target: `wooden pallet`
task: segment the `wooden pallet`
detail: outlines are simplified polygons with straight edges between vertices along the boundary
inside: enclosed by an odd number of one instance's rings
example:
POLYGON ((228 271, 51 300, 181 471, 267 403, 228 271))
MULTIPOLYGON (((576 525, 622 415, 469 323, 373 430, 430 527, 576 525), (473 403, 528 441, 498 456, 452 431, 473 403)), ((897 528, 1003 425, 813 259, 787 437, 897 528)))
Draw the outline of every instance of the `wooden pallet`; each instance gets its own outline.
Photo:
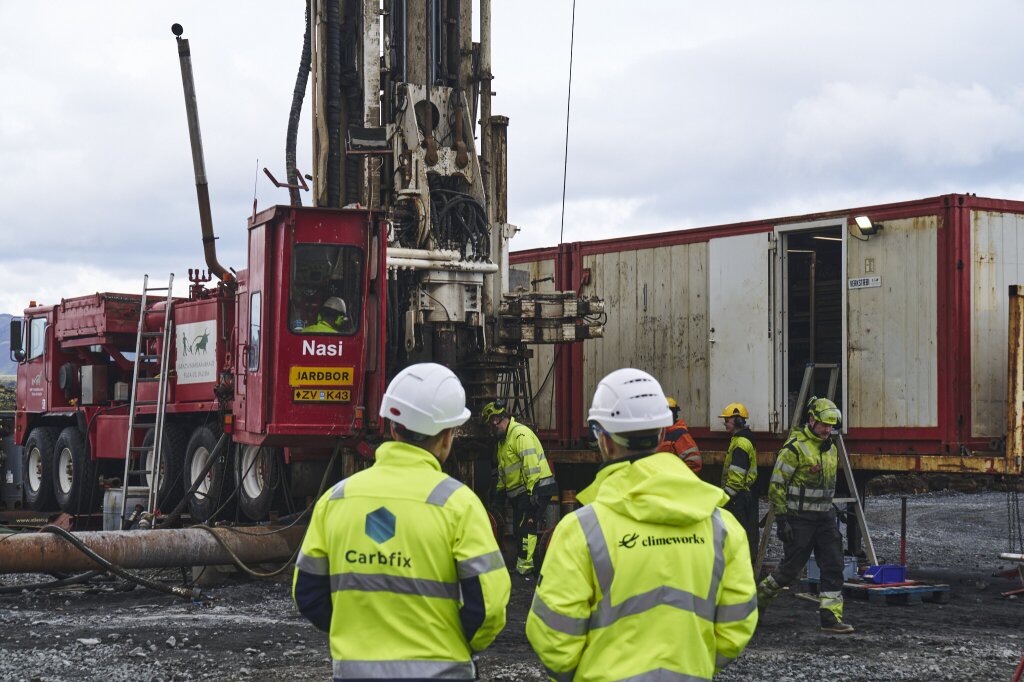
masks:
POLYGON ((944 604, 950 602, 950 586, 945 584, 931 584, 914 581, 908 581, 904 583, 892 584, 880 584, 845 582, 844 587, 844 594, 850 597, 865 599, 872 604, 908 605, 927 602, 944 604))
MULTIPOLYGON (((879 584, 859 582, 844 582, 843 591, 845 596, 865 600, 872 604, 909 605, 925 602, 944 604, 950 602, 950 586, 946 584, 933 584, 916 581, 888 584, 879 584)), ((802 583, 812 593, 816 594, 818 590, 818 580, 806 580, 802 583)))

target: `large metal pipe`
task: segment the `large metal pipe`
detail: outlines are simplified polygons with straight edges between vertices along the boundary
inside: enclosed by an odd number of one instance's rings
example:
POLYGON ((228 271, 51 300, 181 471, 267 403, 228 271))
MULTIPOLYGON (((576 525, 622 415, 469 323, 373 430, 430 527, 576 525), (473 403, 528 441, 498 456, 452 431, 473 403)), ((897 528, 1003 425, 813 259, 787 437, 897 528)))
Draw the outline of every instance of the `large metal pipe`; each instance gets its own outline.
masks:
POLYGON ((470 261, 450 261, 409 258, 397 258, 389 255, 385 263, 389 269, 393 268, 419 270, 439 270, 469 272, 477 272, 491 274, 498 272, 498 264, 470 261))
POLYGON ((180 38, 184 30, 180 24, 174 24, 171 29, 176 38, 184 91, 185 102, 193 161, 205 258, 209 272, 224 282, 234 281, 234 276, 217 261, 215 238, 212 223, 212 218, 197 106, 197 100, 191 63, 189 40, 180 38))
MULTIPOLYGON (((212 535, 216 534, 245 564, 287 561, 301 542, 306 529, 305 525, 286 528, 246 527, 243 532, 236 532, 229 528, 202 529, 198 528, 159 530, 111 531, 82 532, 75 534, 87 547, 117 566, 130 569, 232 564, 231 556, 212 535)), ((97 564, 66 540, 52 533, 25 533, 6 536, 0 544, 0 573, 85 571, 97 568, 97 564)))

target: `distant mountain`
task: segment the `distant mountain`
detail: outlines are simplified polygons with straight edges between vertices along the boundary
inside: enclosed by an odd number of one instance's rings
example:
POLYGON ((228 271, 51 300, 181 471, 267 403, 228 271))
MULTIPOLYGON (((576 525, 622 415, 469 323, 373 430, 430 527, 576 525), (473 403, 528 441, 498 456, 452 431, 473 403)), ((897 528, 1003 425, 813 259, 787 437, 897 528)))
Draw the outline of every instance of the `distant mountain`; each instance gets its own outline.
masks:
POLYGON ((15 375, 17 370, 17 363, 10 361, 10 321, 13 316, 9 314, 0 314, 0 377, 15 375))

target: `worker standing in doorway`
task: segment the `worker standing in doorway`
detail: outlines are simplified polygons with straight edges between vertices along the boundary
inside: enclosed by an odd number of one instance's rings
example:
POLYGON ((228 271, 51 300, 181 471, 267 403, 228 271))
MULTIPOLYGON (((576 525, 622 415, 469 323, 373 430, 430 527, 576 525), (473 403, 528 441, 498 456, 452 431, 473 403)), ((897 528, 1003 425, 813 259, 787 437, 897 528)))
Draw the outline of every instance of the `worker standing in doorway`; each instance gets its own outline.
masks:
POLYGON ((538 529, 551 497, 558 495, 558 488, 540 442, 532 430, 510 415, 505 401, 499 400, 486 404, 482 411, 482 420, 489 425, 494 435, 498 438, 497 453, 498 478, 496 488, 496 504, 503 507, 506 497, 511 502, 513 511, 513 526, 515 530, 518 550, 515 574, 527 580, 531 579, 535 570, 534 560, 538 537, 538 529))
POLYGON ((730 513, 720 508, 728 499, 719 487, 698 480, 674 454, 654 451, 672 420, 661 386, 652 376, 638 369, 620 369, 603 378, 595 392, 588 417, 603 461, 594 483, 577 496, 586 505, 562 519, 555 529, 527 621, 526 635, 553 680, 710 680, 715 672, 741 654, 757 624, 756 592, 744 530, 730 513))
POLYGON ((778 454, 769 487, 769 499, 776 516, 777 533, 784 546, 784 558, 776 570, 758 585, 758 606, 764 608, 781 590, 795 579, 813 552, 821 572, 819 613, 821 630, 842 634, 852 633, 854 628, 843 620, 843 568, 842 541, 833 504, 838 464, 837 449, 831 439, 832 431, 841 427, 841 412, 831 400, 812 397, 808 404, 807 420, 804 427, 792 433, 778 454))
POLYGON ((414 364, 395 375, 382 400, 380 416, 387 419, 392 440, 377 447, 375 465, 338 483, 318 500, 296 562, 292 596, 301 613, 329 636, 334 679, 477 679, 472 653, 486 648, 503 628, 511 584, 482 503, 468 487, 443 473, 440 467, 451 451, 454 429, 470 417, 461 383, 449 369, 434 363, 414 364))
POLYGON ((746 424, 750 414, 743 403, 734 402, 726 406, 720 415, 724 422, 725 429, 731 436, 723 464, 722 479, 722 488, 729 497, 729 501, 725 506, 736 518, 746 531, 752 562, 756 563, 759 540, 758 524, 759 516, 758 501, 755 488, 757 476, 757 455, 752 433, 746 424))
POLYGON ((677 401, 672 397, 667 397, 667 403, 671 412, 673 423, 666 431, 662 441, 656 450, 660 452, 672 452, 679 456, 695 474, 700 474, 703 462, 701 454, 697 445, 690 433, 687 424, 680 416, 680 409, 677 401))

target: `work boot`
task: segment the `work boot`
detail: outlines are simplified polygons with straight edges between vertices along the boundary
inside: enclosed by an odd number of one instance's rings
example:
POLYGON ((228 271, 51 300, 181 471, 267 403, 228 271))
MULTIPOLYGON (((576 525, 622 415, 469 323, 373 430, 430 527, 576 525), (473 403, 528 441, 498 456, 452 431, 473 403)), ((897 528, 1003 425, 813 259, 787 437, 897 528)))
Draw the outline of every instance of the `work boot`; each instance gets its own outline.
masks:
POLYGON ((847 623, 842 622, 833 612, 826 609, 819 609, 820 615, 820 626, 822 631, 839 634, 850 634, 854 632, 853 626, 847 623))

